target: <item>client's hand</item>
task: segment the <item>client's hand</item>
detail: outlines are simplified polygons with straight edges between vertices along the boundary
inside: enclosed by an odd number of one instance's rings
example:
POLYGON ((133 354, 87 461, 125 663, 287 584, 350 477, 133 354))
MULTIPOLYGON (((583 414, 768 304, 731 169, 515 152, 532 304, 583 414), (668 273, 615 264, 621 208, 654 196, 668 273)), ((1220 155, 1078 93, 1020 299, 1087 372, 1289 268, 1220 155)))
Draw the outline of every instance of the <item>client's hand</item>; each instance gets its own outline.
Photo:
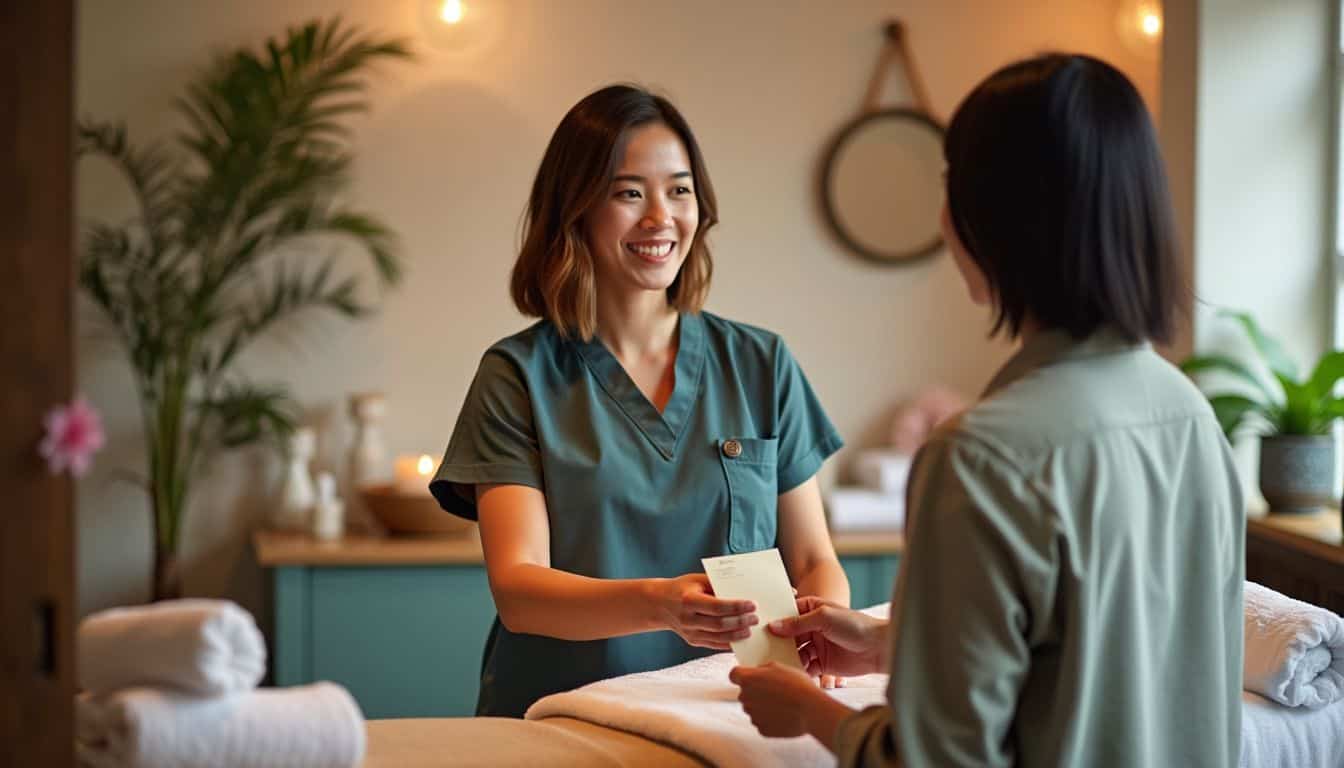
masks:
POLYGON ((778 636, 794 638, 798 642, 800 659, 809 675, 823 676, 822 683, 826 683, 825 676, 854 676, 880 672, 886 644, 887 622, 813 596, 806 596, 796 600, 800 616, 772 622, 767 626, 770 632, 778 636))
POLYGON ((758 623, 755 604, 750 601, 714 598, 707 576, 703 574, 688 574, 672 579, 651 579, 651 595, 655 611, 662 626, 675 632, 690 645, 728 651, 729 643, 749 637, 750 627, 758 623))
POLYGON ((813 735, 829 748, 839 721, 853 712, 849 708, 833 699, 818 687, 811 677, 802 672, 772 663, 757 667, 736 667, 730 672, 729 680, 741 688, 738 698, 749 717, 760 733, 768 737, 792 737, 807 734, 813 735))

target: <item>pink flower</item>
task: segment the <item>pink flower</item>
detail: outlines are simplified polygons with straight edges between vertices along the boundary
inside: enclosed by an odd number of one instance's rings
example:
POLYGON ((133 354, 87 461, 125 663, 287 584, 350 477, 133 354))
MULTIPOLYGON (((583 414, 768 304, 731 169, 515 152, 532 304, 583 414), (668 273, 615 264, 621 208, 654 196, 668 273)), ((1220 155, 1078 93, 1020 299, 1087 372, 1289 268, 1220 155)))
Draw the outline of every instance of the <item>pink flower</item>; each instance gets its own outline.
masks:
POLYGON ((101 449, 105 439, 100 415, 80 396, 67 407, 55 407, 47 414, 44 421, 46 434, 39 447, 39 453, 47 460, 49 471, 56 475, 68 467, 74 476, 81 476, 89 468, 94 453, 101 449))

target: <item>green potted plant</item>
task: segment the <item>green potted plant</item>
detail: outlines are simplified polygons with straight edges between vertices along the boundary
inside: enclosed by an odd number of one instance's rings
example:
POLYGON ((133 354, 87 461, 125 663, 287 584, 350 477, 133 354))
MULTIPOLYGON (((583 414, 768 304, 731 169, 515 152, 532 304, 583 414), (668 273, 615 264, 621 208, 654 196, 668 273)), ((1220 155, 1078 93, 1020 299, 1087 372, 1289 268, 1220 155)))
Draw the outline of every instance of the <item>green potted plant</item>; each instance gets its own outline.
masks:
POLYGON ((364 75, 374 61, 409 57, 403 41, 372 39, 336 21, 309 23, 266 41, 260 51, 240 49, 219 56, 189 84, 176 106, 186 122, 173 154, 160 145, 133 147, 122 124, 84 120, 77 126, 77 155, 103 157, 123 174, 138 204, 137 216, 127 222, 88 224, 79 259, 78 283, 110 323, 131 360, 147 447, 147 465, 143 483, 149 497, 154 543, 153 599, 179 596, 181 585, 177 556, 183 517, 189 505, 191 484, 214 451, 287 436, 296 422, 296 409, 285 386, 252 383, 235 369, 239 353, 282 321, 301 311, 320 308, 355 318, 372 309, 360 296, 358 277, 338 274, 337 261, 296 245, 313 238, 350 240, 371 258, 379 284, 390 285, 399 278, 400 264, 392 233, 377 218, 347 206, 341 198, 352 159, 344 119, 368 108, 364 75))
POLYGON ((1259 356, 1259 365, 1254 367, 1222 355, 1194 355, 1180 364, 1183 371, 1195 378, 1214 373, 1225 374, 1221 382, 1234 386, 1220 388, 1208 397, 1218 420, 1229 440, 1245 432, 1260 435, 1259 485, 1272 513, 1311 512, 1334 502, 1335 444, 1330 432, 1333 422, 1344 415, 1344 399, 1334 396, 1335 385, 1344 374, 1344 351, 1329 351, 1320 358, 1309 377, 1301 378, 1297 367, 1279 342, 1265 334, 1249 314, 1242 312, 1222 312, 1239 323, 1259 356), (1254 368, 1269 372, 1268 379, 1254 368))

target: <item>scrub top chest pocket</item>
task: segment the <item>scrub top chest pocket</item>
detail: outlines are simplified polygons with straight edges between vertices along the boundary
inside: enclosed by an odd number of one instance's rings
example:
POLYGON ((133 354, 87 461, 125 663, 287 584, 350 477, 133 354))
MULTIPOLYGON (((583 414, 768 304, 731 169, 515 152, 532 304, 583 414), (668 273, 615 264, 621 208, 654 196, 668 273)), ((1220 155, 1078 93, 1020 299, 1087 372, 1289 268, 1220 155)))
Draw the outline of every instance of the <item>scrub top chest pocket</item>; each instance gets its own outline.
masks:
POLYGON ((730 553, 740 553, 775 547, 777 528, 777 460, 778 438, 727 437, 719 440, 718 455, 729 490, 730 516, 728 544, 730 553))

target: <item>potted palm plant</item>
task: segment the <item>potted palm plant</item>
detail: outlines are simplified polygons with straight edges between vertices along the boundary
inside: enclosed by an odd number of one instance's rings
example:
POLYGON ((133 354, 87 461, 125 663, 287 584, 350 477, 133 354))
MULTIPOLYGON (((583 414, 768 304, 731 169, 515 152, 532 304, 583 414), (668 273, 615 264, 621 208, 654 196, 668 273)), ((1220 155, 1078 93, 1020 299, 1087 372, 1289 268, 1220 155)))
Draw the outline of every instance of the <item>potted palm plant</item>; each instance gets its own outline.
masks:
POLYGON ((124 175, 139 207, 130 222, 88 224, 79 259, 78 284, 101 310, 131 360, 147 447, 145 483, 152 519, 154 562, 152 593, 155 600, 179 596, 181 585, 177 554, 192 482, 213 452, 266 440, 280 446, 295 424, 296 408, 285 386, 253 383, 235 369, 239 353, 282 321, 304 310, 323 309, 354 318, 372 309, 354 272, 341 274, 332 257, 313 258, 313 238, 349 240, 371 258, 378 283, 387 286, 397 281, 401 269, 393 234, 377 218, 347 206, 340 198, 352 160, 343 119, 368 108, 365 74, 375 61, 409 57, 403 41, 372 39, 336 20, 309 23, 268 40, 259 51, 241 49, 220 56, 189 84, 176 106, 187 124, 176 140, 176 154, 161 145, 132 146, 121 123, 82 120, 77 127, 77 154, 107 159, 124 175))
POLYGON ((1256 367, 1222 355, 1191 356, 1180 365, 1192 377, 1221 372, 1223 382, 1234 386, 1219 389, 1208 397, 1218 420, 1229 440, 1245 431, 1260 435, 1259 485, 1272 513, 1312 512, 1333 502, 1336 459, 1331 425, 1344 414, 1344 399, 1334 396, 1335 385, 1344 374, 1344 351, 1329 351, 1321 357, 1308 377, 1302 378, 1294 361, 1288 356, 1279 342, 1264 333, 1248 313, 1224 312, 1241 326, 1260 358, 1256 367), (1268 379, 1256 368, 1269 372, 1268 379))

